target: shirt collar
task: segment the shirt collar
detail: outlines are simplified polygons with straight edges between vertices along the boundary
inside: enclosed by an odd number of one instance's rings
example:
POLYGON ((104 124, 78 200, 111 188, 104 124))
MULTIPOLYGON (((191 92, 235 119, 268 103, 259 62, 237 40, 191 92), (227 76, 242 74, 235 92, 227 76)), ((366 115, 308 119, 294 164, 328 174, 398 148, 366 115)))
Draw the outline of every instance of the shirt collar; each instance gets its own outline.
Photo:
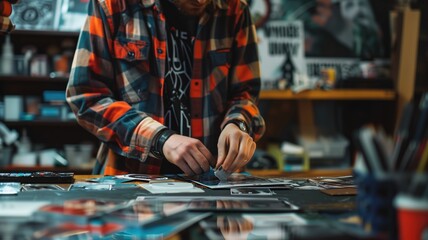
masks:
POLYGON ((226 0, 213 0, 214 5, 218 8, 221 9, 228 9, 228 4, 226 0))
MULTIPOLYGON (((149 8, 155 5, 159 8, 157 9, 161 9, 160 6, 160 0, 140 0, 143 8, 149 8)), ((213 0, 212 5, 214 9, 217 8, 222 9, 226 9, 228 8, 228 4, 226 0, 213 0)))

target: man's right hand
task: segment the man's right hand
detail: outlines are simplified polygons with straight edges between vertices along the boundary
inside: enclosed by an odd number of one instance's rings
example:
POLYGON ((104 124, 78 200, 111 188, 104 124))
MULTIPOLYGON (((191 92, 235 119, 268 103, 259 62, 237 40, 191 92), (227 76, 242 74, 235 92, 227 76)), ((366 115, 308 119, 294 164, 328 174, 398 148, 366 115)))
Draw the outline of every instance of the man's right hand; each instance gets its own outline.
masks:
POLYGON ((163 153, 166 159, 180 168, 187 175, 197 175, 210 170, 210 166, 215 166, 216 161, 208 149, 204 146, 202 142, 196 139, 184 136, 177 134, 173 134, 165 143, 163 146, 163 153))

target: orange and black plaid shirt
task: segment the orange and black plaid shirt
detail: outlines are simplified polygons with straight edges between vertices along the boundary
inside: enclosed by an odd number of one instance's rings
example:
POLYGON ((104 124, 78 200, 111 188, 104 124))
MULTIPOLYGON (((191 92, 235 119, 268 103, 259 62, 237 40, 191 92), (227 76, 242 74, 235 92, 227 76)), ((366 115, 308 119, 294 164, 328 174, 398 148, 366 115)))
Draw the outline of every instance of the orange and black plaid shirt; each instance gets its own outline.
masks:
MULTIPOLYGON (((163 95, 167 36, 164 15, 159 0, 91 0, 88 12, 88 17, 82 29, 75 54, 67 90, 67 100, 80 125, 95 135, 102 143, 98 153, 94 173, 103 173, 107 175, 135 172, 151 174, 158 174, 160 170, 161 160, 149 157, 153 136, 163 128, 164 116, 163 95)), ((229 119, 238 118, 244 120, 250 127, 252 137, 257 141, 265 131, 264 121, 256 105, 260 89, 260 72, 255 30, 247 4, 239 0, 213 0, 201 17, 197 29, 197 34, 194 44, 193 73, 190 85, 190 107, 192 138, 200 139, 215 157, 217 153, 217 141, 223 126, 229 119)))

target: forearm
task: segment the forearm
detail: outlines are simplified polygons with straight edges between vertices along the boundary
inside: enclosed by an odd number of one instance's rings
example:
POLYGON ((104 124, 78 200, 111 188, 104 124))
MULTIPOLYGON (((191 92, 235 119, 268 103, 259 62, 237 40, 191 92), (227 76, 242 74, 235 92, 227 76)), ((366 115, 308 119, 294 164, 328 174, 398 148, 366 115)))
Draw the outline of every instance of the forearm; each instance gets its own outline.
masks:
POLYGON ((232 48, 232 54, 233 54, 229 76, 229 84, 228 101, 226 109, 225 118, 221 125, 222 130, 226 123, 235 118, 245 121, 249 129, 249 133, 255 141, 261 138, 265 130, 265 122, 259 111, 257 105, 261 88, 260 69, 257 46, 257 38, 254 26, 251 21, 251 17, 248 9, 245 9, 239 19, 236 26, 236 35, 234 44, 232 48))
POLYGON ((118 75, 115 69, 115 61, 114 50, 112 45, 110 25, 105 22, 106 17, 97 1, 93 1, 89 11, 89 15, 82 30, 73 62, 69 81, 66 92, 67 101, 75 115, 79 124, 93 134, 101 141, 106 143, 112 150, 121 155, 132 158, 136 158, 144 160, 147 156, 150 148, 152 138, 163 126, 143 111, 137 110, 128 103, 121 94, 119 87, 123 85, 123 81, 118 79, 118 75))

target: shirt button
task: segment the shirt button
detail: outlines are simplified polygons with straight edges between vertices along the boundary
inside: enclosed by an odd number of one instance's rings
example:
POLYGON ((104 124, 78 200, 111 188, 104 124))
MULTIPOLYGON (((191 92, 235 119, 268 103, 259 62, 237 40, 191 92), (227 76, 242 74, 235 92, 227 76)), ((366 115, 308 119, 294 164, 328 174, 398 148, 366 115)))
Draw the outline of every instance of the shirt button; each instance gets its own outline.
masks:
POLYGON ((158 54, 162 54, 163 52, 163 50, 159 48, 157 50, 158 54))
POLYGON ((128 57, 133 58, 135 57, 135 53, 131 51, 130 51, 127 53, 128 57))
POLYGON ((142 101, 146 101, 148 99, 148 95, 149 95, 147 91, 143 91, 145 92, 140 93, 140 96, 142 101))

